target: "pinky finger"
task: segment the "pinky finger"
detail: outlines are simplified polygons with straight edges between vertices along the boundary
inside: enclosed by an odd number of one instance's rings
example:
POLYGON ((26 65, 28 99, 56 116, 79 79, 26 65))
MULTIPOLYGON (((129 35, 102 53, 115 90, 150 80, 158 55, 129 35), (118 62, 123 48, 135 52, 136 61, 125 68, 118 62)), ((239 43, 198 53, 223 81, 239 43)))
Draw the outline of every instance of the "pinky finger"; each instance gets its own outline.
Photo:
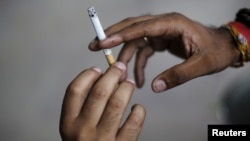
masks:
POLYGON ((117 140, 120 141, 137 141, 138 138, 142 129, 144 122, 146 114, 146 111, 144 107, 140 105, 134 105, 132 108, 131 112, 125 122, 120 129, 117 136, 117 140))

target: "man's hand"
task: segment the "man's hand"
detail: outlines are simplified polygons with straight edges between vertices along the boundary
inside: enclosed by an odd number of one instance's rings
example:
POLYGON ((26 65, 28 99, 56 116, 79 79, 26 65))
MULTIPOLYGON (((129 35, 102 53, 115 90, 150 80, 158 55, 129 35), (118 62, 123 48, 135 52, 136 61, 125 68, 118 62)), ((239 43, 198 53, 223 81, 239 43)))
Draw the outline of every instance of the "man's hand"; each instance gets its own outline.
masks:
POLYGON ((126 108, 127 107, 135 87, 133 80, 129 79, 122 80, 126 71, 126 67, 122 62, 118 62, 113 65, 103 74, 102 74, 100 69, 95 67, 85 70, 76 77, 71 83, 68 87, 64 98, 61 115, 60 124, 60 133, 63 141, 131 141, 135 141, 137 140, 143 125, 145 117, 145 109, 140 105, 134 105, 132 108, 130 113, 125 122, 121 126, 121 121, 126 108))
MULTIPOLYGON (((171 14, 166 14, 151 16, 150 15, 131 18, 128 18, 110 27, 105 31, 108 37, 107 39, 102 41, 94 40, 89 45, 90 50, 95 51, 106 48, 111 48, 123 43, 125 44, 120 53, 118 60, 127 64, 135 53, 136 51, 135 73, 136 83, 138 87, 142 87, 145 78, 144 73, 144 69, 147 63, 147 59, 156 51, 168 50, 172 53, 186 59, 183 63, 175 65, 171 68, 164 71, 155 78, 152 83, 152 89, 156 92, 161 92, 181 84, 194 78, 205 75, 218 72, 228 67, 239 59, 240 53, 236 48, 233 39, 228 31, 224 29, 216 29, 209 28, 189 19, 181 14, 177 13, 169 13, 171 14), (144 37, 149 39, 148 43, 144 41, 144 37)), ((163 65, 167 60, 162 60, 162 62, 157 62, 163 65)))

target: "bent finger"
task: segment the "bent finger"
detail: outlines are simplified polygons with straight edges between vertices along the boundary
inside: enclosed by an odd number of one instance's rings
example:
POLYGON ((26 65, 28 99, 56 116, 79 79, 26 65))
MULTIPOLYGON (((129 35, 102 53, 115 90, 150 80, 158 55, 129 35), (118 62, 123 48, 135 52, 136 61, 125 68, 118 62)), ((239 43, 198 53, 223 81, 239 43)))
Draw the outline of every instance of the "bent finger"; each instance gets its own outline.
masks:
POLYGON ((118 134, 117 136, 117 140, 120 141, 137 141, 138 138, 142 129, 146 115, 146 111, 144 107, 140 105, 134 105, 131 111, 131 112, 126 120, 120 129, 118 134))
POLYGON ((97 125, 98 132, 101 136, 102 134, 104 138, 107 137, 107 141, 110 136, 115 139, 120 123, 126 108, 130 100, 133 93, 135 87, 135 83, 133 80, 129 79, 127 79, 120 84, 116 91, 109 100, 101 119, 100 120, 98 126, 97 125))
POLYGON ((106 39, 102 41, 99 43, 102 48, 111 48, 120 44, 124 42, 127 42, 136 39, 146 37, 159 37, 164 36, 177 37, 183 34, 183 30, 185 26, 186 25, 182 23, 188 19, 186 18, 180 14, 176 13, 171 13, 173 14, 167 14, 163 15, 160 17, 143 21, 137 22, 113 34, 106 39))
POLYGON ((148 15, 144 15, 142 16, 134 17, 130 17, 123 20, 111 26, 105 30, 106 35, 108 36, 121 30, 135 23, 142 21, 144 21, 155 18, 157 16, 148 15))
MULTIPOLYGON (((146 15, 142 15, 144 16, 134 17, 130 17, 123 20, 111 26, 105 30, 105 32, 106 36, 110 36, 110 35, 115 33, 135 23, 142 21, 148 20, 156 17, 157 16, 146 15)), ((90 50, 95 51, 99 50, 101 49, 99 45, 99 41, 96 37, 94 40, 90 42, 89 47, 90 50)))
POLYGON ((146 44, 145 43, 142 38, 140 39, 136 39, 126 43, 125 44, 123 48, 121 50, 118 57, 118 60, 126 64, 126 66, 135 53, 136 49, 145 47, 146 44))

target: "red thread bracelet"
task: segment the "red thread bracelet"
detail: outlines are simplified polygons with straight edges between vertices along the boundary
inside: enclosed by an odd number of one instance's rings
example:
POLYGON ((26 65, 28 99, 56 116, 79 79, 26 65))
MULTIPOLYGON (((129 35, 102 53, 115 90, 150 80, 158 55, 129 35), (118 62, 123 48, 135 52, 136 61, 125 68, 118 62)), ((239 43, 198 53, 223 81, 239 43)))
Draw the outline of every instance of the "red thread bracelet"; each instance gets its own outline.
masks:
POLYGON ((241 57, 240 62, 239 62, 233 65, 237 67, 239 66, 243 66, 244 62, 246 62, 250 61, 250 29, 248 28, 243 24, 237 21, 232 21, 234 22, 231 22, 227 25, 226 26, 229 30, 237 44, 237 47, 241 54, 241 57))

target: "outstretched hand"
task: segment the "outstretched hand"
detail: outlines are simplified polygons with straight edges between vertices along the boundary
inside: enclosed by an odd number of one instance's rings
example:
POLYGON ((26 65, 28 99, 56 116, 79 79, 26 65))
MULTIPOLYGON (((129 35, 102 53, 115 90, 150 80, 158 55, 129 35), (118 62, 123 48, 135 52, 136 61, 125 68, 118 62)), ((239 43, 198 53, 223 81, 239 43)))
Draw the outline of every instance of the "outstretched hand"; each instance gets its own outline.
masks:
MULTIPOLYGON (((161 92, 186 82, 194 78, 223 70, 238 60, 240 55, 239 51, 235 48, 235 44, 231 36, 227 30, 221 28, 217 29, 207 27, 184 16, 184 15, 177 13, 171 13, 167 14, 157 15, 153 16, 149 15, 131 18, 128 18, 120 22, 113 25, 104 31, 107 35, 107 39, 100 41, 94 39, 89 45, 89 50, 96 51, 107 48, 111 48, 124 43, 124 45, 117 60, 127 64, 135 53, 136 51, 135 73, 136 83, 138 87, 142 87, 145 79, 144 70, 148 59, 154 52, 159 51, 167 50, 176 55, 185 59, 183 63, 175 65, 171 68, 164 71, 155 78, 152 83, 152 88, 154 92, 161 92), (143 41, 145 36, 150 41, 148 42, 143 41)), ((162 60, 162 65, 168 60, 162 60)))

